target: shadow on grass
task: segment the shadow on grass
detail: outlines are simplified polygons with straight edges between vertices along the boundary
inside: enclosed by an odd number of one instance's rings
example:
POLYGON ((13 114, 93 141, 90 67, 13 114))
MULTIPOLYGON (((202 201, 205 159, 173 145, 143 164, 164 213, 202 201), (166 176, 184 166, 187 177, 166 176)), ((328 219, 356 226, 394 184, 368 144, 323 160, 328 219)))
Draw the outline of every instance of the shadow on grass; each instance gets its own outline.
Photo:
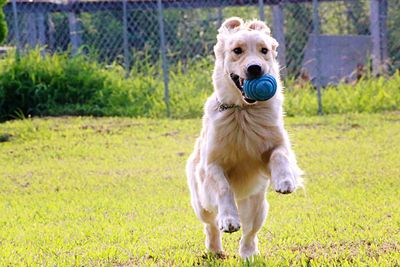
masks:
POLYGON ((12 135, 6 133, 2 134, 4 133, 0 133, 0 143, 3 142, 8 142, 12 136, 12 135))
POLYGON ((223 253, 215 253, 207 252, 202 255, 198 257, 197 264, 199 266, 240 266, 244 267, 261 266, 266 266, 266 264, 262 256, 254 256, 248 259, 243 260, 240 256, 236 255, 230 256, 222 252, 223 253))

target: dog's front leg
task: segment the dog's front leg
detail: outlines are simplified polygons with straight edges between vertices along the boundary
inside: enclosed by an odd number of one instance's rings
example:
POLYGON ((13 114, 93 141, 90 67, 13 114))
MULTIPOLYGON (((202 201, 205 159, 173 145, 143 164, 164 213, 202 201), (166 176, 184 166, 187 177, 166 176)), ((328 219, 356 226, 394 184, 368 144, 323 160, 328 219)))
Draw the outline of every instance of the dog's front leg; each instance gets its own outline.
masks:
POLYGON ((292 193, 296 189, 299 184, 300 174, 297 165, 294 161, 290 159, 291 153, 289 149, 283 145, 281 145, 273 150, 271 154, 269 163, 271 172, 271 179, 275 187, 275 191, 284 194, 292 193))
POLYGON ((235 232, 240 229, 240 221, 236 204, 234 198, 234 196, 227 179, 221 166, 214 164, 209 164, 207 167, 207 178, 213 181, 214 186, 207 189, 214 191, 213 194, 215 194, 216 198, 218 212, 217 219, 218 226, 221 231, 229 233, 235 232))

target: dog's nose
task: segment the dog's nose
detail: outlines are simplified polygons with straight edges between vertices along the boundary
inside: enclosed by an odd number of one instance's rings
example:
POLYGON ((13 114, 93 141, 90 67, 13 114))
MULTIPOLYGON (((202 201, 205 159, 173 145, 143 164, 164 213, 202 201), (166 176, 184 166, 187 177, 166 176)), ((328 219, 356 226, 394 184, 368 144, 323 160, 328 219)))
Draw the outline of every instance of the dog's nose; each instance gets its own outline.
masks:
POLYGON ((262 67, 260 65, 254 64, 249 66, 248 65, 247 70, 248 78, 251 79, 259 78, 262 74, 262 67))

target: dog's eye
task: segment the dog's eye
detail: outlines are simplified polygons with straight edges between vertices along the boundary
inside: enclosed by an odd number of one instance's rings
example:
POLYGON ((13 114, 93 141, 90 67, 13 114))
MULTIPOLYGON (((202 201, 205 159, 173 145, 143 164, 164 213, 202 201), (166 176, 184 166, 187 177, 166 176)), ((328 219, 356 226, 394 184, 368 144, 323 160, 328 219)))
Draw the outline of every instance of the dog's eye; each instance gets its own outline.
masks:
POLYGON ((266 48, 262 48, 261 51, 261 53, 266 54, 268 53, 268 49, 266 48))
POLYGON ((243 51, 240 47, 236 47, 238 48, 233 49, 233 52, 238 55, 242 53, 243 51))

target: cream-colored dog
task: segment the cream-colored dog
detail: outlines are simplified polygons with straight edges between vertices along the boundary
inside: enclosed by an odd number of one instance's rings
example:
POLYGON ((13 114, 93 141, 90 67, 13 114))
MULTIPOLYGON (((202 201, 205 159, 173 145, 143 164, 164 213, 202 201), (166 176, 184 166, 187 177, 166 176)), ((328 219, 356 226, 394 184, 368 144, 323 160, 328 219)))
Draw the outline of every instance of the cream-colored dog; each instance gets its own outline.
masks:
POLYGON ((187 176, 191 194, 191 203, 197 215, 205 226, 206 246, 209 251, 216 253, 222 253, 221 231, 231 233, 239 230, 242 224, 243 230, 239 252, 242 257, 246 258, 259 253, 257 246, 257 233, 264 223, 268 210, 268 204, 265 198, 266 189, 271 178, 276 192, 285 194, 293 192, 301 183, 301 171, 297 165, 287 133, 284 128, 282 104, 283 96, 278 64, 276 60, 278 42, 271 37, 269 28, 262 21, 252 21, 244 23, 240 18, 233 17, 224 22, 219 31, 214 49, 216 60, 213 75, 214 92, 208 99, 205 105, 201 135, 196 141, 195 148, 187 163, 187 176), (242 89, 243 80, 257 78, 268 72, 276 78, 278 85, 277 93, 269 100, 257 102, 247 98, 242 89))

